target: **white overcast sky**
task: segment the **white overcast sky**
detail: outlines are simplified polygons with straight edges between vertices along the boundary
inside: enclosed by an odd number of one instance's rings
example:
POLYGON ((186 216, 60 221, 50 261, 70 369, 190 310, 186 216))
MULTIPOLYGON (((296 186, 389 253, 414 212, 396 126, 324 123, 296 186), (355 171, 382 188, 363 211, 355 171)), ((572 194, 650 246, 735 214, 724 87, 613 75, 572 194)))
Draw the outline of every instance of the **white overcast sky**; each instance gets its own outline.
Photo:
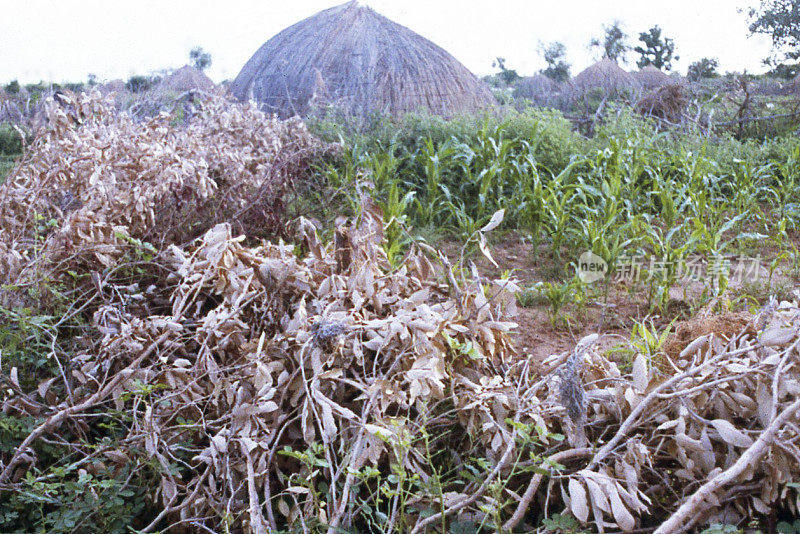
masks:
MULTIPOLYGON (((318 11, 337 4, 340 0, 133 0, 0 0, 0 82, 82 81, 92 72, 104 81, 166 68, 178 68, 187 62, 189 49, 198 44, 211 53, 214 62, 207 73, 217 82, 234 77, 259 46, 282 29, 318 11)), ((508 66, 527 76, 543 67, 536 44, 556 40, 565 42, 574 75, 594 59, 586 44, 592 37, 601 34, 601 25, 618 18, 632 37, 658 23, 675 42, 681 59, 674 66, 683 73, 691 62, 703 57, 718 57, 722 71, 763 72, 761 60, 769 54, 769 42, 764 36, 748 37, 746 14, 736 11, 757 4, 759 0, 671 0, 667 2, 637 0, 365 0, 379 12, 442 46, 478 75, 491 73, 494 56, 506 57, 508 66)))

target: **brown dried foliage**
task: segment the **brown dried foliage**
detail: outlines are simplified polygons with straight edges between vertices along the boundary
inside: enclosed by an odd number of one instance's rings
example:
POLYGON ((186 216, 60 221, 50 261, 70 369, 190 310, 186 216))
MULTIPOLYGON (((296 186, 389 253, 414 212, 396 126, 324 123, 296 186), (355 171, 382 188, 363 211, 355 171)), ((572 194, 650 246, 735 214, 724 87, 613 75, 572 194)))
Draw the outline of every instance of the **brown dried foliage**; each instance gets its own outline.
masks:
POLYGON ((116 265, 136 241, 152 242, 156 247, 189 241, 221 221, 232 221, 239 229, 258 236, 283 230, 284 197, 314 157, 335 147, 324 146, 311 136, 301 121, 281 121, 267 117, 252 106, 230 104, 220 97, 206 97, 183 112, 191 115, 185 127, 174 127, 175 116, 165 113, 141 123, 115 111, 111 98, 84 94, 61 94, 45 103, 46 124, 21 164, 0 188, 0 284, 18 283, 22 270, 37 268, 33 278, 47 278, 42 272, 63 273, 72 268, 99 270, 116 265))
POLYGON ((635 108, 637 112, 643 115, 661 119, 673 123, 681 123, 688 101, 683 86, 675 83, 670 83, 654 90, 648 93, 636 103, 635 108))

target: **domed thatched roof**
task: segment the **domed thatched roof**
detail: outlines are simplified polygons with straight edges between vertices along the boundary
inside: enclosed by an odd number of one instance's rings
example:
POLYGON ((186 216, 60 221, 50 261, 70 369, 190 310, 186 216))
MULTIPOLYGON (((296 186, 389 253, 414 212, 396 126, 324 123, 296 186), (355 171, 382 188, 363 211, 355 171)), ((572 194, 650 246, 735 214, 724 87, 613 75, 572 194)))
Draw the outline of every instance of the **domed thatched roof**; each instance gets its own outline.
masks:
POLYGON ((560 84, 543 74, 538 74, 521 79, 516 85, 514 89, 514 94, 515 98, 523 98, 532 99, 557 92, 561 89, 560 84))
POLYGON ((120 79, 115 79, 99 86, 99 89, 102 94, 108 94, 112 92, 116 93, 118 95, 124 94, 128 92, 126 82, 120 79))
POLYGON ((203 72, 189 65, 185 66, 177 70, 163 79, 156 88, 157 92, 182 92, 194 90, 208 91, 212 90, 215 86, 212 80, 206 76, 203 72))
POLYGON ((240 99, 254 99, 267 111, 283 116, 307 114, 317 103, 338 106, 353 114, 362 116, 374 111, 396 115, 419 110, 447 116, 484 109, 494 105, 494 99, 487 87, 465 67, 443 49, 408 29, 395 23, 356 1, 353 1, 321 12, 286 29, 265 43, 246 64, 231 86, 232 95, 240 99))
POLYGON ((572 86, 581 91, 586 91, 597 88, 600 88, 608 92, 619 92, 627 90, 639 88, 639 84, 634 76, 621 68, 615 61, 605 57, 604 59, 587 68, 578 74, 572 81, 572 86))
POLYGON ((673 83, 672 79, 666 74, 656 67, 652 65, 648 65, 639 71, 632 73, 643 88, 649 90, 673 83))

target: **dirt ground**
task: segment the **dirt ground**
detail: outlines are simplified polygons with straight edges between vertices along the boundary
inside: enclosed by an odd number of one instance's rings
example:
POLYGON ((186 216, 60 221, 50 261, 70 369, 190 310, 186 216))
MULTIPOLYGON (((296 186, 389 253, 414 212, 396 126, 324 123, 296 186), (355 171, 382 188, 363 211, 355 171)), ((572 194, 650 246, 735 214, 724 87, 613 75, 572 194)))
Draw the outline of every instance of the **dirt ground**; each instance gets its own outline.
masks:
MULTIPOLYGON (((672 322, 670 338, 666 345, 671 353, 680 351, 690 336, 698 337, 712 331, 727 338, 733 325, 739 329, 748 313, 743 310, 763 305, 771 294, 788 299, 793 289, 800 287, 792 277, 779 274, 774 276, 770 285, 763 283, 761 287, 747 286, 739 281, 732 280, 729 291, 732 298, 740 297, 739 311, 712 313, 696 308, 704 287, 700 282, 674 287, 670 290, 670 303, 661 315, 650 313, 644 287, 633 288, 620 282, 612 283, 606 299, 601 286, 589 286, 587 300, 579 310, 575 305, 567 305, 561 313, 563 317, 554 324, 548 312, 549 304, 541 299, 520 307, 514 320, 519 324, 515 344, 522 355, 532 356, 534 361, 540 361, 554 354, 572 350, 580 339, 594 333, 603 334, 598 344, 602 351, 620 345, 630 338, 633 325, 644 320, 660 329, 667 328, 672 322)), ((540 281, 563 280, 572 277, 574 270, 569 264, 576 258, 564 258, 559 262, 550 256, 545 246, 534 254, 530 245, 512 233, 495 240, 489 247, 497 266, 477 251, 469 255, 481 274, 489 278, 498 278, 509 272, 522 288, 530 288, 540 281)), ((436 245, 454 261, 459 258, 462 243, 446 240, 436 245)), ((767 273, 761 272, 761 277, 766 280, 767 273)))

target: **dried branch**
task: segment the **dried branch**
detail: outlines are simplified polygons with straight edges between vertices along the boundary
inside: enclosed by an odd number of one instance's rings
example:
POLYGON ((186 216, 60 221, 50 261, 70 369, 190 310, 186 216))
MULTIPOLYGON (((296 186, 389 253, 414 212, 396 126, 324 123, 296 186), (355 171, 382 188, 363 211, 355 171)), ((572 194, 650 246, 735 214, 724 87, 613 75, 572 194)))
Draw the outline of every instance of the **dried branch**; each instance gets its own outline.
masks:
MULTIPOLYGON (((512 516, 503 526, 504 530, 511 531, 517 527, 524 517, 528 510, 533 500, 544 477, 542 473, 537 473, 531 479, 515 511, 512 516)), ((582 448, 578 449, 572 449, 556 453, 548 457, 546 463, 559 463, 574 458, 588 456, 592 453, 592 448, 582 448)))

